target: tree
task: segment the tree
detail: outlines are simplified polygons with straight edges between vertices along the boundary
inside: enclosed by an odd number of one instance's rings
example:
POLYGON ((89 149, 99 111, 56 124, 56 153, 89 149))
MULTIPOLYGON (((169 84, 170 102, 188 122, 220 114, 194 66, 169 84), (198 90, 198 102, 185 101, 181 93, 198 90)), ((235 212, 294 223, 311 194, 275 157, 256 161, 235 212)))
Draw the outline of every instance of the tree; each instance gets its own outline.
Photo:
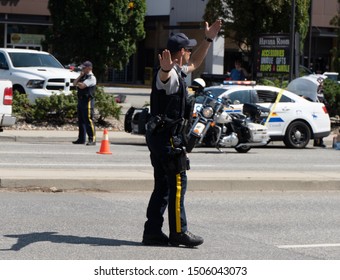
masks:
MULTIPOLYGON (((291 0, 211 0, 207 3, 204 19, 209 22, 213 22, 216 18, 220 18, 224 19, 225 23, 222 30, 223 35, 233 39, 239 46, 242 51, 241 46, 246 46, 246 51, 250 51, 254 45, 255 41, 259 34, 268 33, 289 33, 290 29, 291 0)), ((300 33, 301 42, 300 49, 303 50, 303 42, 308 32, 309 20, 308 12, 310 5, 310 0, 296 0, 296 20, 295 18, 296 31, 300 33)))
POLYGON ((80 63, 86 60, 92 61, 99 81, 103 78, 107 67, 113 67, 120 70, 126 65, 130 58, 136 51, 136 43, 145 37, 144 23, 144 19, 146 11, 146 5, 144 0, 58 0, 49 0, 48 8, 49 8, 53 25, 47 37, 47 43, 52 45, 53 53, 62 63, 67 64, 71 62, 80 63))
POLYGON ((340 71, 340 0, 338 0, 339 6, 338 10, 338 14, 332 18, 331 22, 329 23, 336 27, 337 31, 337 36, 338 34, 336 41, 336 45, 332 50, 332 63, 331 68, 335 71, 339 73, 340 71))

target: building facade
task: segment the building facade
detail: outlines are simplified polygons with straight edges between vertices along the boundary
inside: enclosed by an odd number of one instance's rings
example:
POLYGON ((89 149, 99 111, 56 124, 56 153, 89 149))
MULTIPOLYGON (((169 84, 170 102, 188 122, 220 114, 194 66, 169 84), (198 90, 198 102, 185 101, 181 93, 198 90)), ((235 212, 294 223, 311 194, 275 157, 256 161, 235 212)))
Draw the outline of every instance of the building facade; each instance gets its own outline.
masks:
POLYGON ((332 70, 332 50, 336 45, 337 34, 334 26, 330 24, 331 19, 336 15, 340 13, 338 0, 312 0, 311 11, 311 24, 308 36, 305 42, 304 56, 304 60, 303 62, 305 66, 309 66, 312 70, 318 73, 322 73, 326 71, 332 70))
MULTIPOLYGON (((138 52, 130 60, 124 71, 116 71, 112 68, 107 78, 108 82, 118 82, 150 84, 153 71, 158 62, 157 54, 166 47, 167 39, 171 33, 182 32, 198 41, 202 40, 204 25, 202 18, 208 0, 146 0, 147 10, 145 21, 146 38, 138 44, 138 52)), ((0 5, 0 47, 43 49, 42 41, 48 28, 52 24, 48 8, 48 0, 1 0, 0 5)), ((305 43, 305 48, 302 57, 302 64, 319 72, 331 70, 331 50, 335 45, 337 35, 334 26, 330 26, 330 21, 339 11, 339 5, 337 0, 312 0, 311 11, 311 25, 309 34, 305 43)), ((191 79, 203 73, 221 74, 230 70, 235 59, 240 57, 241 53, 237 45, 227 38, 225 39, 220 38, 213 43, 204 63, 191 79)))
POLYGON ((45 39, 45 35, 47 28, 51 25, 50 18, 50 14, 48 8, 48 0, 2 0, 0 3, 0 47, 19 48, 26 48, 42 50, 42 46, 41 41, 45 39))

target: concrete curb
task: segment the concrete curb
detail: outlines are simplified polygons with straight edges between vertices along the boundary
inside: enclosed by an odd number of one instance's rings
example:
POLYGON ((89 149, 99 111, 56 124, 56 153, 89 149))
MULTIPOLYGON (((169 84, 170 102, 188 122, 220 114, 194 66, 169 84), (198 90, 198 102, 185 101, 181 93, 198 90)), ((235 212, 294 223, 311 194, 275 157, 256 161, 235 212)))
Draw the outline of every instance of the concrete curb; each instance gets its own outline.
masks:
MULTIPOLYGON (((14 189, 55 188, 61 190, 91 190, 115 192, 130 191, 151 191, 153 187, 153 171, 151 167, 147 169, 137 170, 97 170, 94 174, 89 174, 87 170, 42 169, 27 169, 23 170, 9 169, 2 169, 3 173, 0 178, 0 189, 14 189)), ((188 191, 340 191, 340 174, 336 172, 330 172, 326 173, 322 172, 310 174, 307 172, 246 172, 242 171, 236 172, 209 172, 208 174, 197 171, 190 170, 188 173, 188 191)))
MULTIPOLYGON (((24 189, 28 190, 41 189, 54 189, 62 191, 77 191, 75 190, 90 191, 120 192, 131 191, 152 191, 153 179, 148 180, 118 179, 104 179, 100 180, 96 179, 0 179, 0 190, 20 190, 24 189)), ((274 181, 258 180, 207 180, 203 181, 195 180, 191 178, 188 182, 188 191, 270 191, 278 191, 282 192, 287 191, 340 191, 340 180, 324 181, 313 181, 309 180, 305 181, 288 179, 279 179, 274 181)))

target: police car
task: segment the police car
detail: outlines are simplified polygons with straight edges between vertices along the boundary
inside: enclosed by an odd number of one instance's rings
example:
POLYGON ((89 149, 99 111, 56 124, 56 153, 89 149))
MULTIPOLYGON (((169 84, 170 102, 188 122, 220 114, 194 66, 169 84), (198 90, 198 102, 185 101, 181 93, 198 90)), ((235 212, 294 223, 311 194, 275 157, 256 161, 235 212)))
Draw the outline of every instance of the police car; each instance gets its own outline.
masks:
MULTIPOLYGON (((316 102, 312 102, 289 91, 272 86, 258 85, 252 81, 237 82, 231 81, 226 81, 224 85, 207 87, 204 91, 208 91, 216 97, 229 99, 230 104, 226 109, 227 112, 242 112, 243 103, 254 103, 267 108, 271 111, 263 115, 262 123, 267 126, 271 141, 283 141, 286 146, 290 148, 296 148, 300 149, 306 147, 311 139, 325 137, 329 135, 331 130, 330 123, 330 119, 326 108, 323 103, 316 102)), ((195 109, 203 100, 203 96, 198 96, 196 100, 195 109)))

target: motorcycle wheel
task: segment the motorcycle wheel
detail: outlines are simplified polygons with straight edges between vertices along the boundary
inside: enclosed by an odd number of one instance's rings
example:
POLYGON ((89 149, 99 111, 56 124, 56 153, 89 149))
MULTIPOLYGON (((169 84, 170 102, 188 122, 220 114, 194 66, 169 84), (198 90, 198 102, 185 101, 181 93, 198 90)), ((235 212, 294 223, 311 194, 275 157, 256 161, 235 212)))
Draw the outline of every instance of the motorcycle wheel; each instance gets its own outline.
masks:
POLYGON ((204 143, 206 147, 214 147, 218 141, 217 137, 218 133, 217 129, 215 127, 211 127, 207 132, 203 140, 203 144, 204 143))
POLYGON ((190 135, 187 142, 186 149, 187 152, 190 153, 198 142, 199 141, 199 137, 192 135, 190 135))
POLYGON ((252 148, 249 146, 242 146, 240 147, 235 147, 235 150, 240 153, 246 153, 252 148))

